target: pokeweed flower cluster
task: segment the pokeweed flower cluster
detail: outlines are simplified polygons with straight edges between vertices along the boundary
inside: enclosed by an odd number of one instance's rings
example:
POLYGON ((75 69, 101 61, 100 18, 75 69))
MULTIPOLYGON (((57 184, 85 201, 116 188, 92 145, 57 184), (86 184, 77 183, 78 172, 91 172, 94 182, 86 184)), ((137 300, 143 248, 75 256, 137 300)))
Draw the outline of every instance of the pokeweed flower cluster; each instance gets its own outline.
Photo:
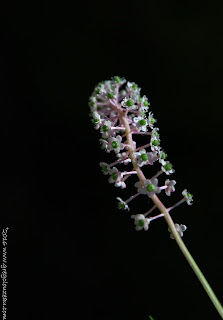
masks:
POLYGON ((170 238, 175 240, 187 260, 201 283, 218 312, 223 317, 223 309, 221 305, 210 286, 185 245, 181 238, 187 227, 182 224, 174 223, 170 215, 170 211, 184 202, 191 206, 193 202, 193 196, 186 188, 182 192, 183 198, 169 208, 165 206, 158 196, 161 192, 165 192, 166 196, 170 197, 175 190, 176 181, 170 177, 175 171, 172 164, 167 158, 167 153, 161 146, 161 142, 159 129, 156 125, 157 121, 152 111, 150 111, 150 103, 146 95, 141 95, 141 88, 134 82, 130 82, 123 78, 116 76, 110 80, 102 81, 96 85, 89 99, 90 114, 95 129, 99 131, 101 135, 100 140, 101 148, 107 152, 113 154, 114 159, 112 163, 100 162, 100 166, 103 174, 107 176, 109 182, 122 189, 126 188, 127 180, 132 181, 128 178, 135 174, 138 180, 134 185, 137 192, 124 201, 121 197, 117 197, 118 203, 118 209, 130 211, 129 203, 142 194, 151 200, 154 205, 145 213, 138 212, 130 216, 134 221, 136 231, 144 230, 148 230, 151 222, 152 221, 162 217, 166 220, 170 234, 170 238), (151 166, 158 162, 160 168, 156 174, 149 177, 145 177, 143 170, 145 166, 151 166), (134 139, 138 135, 144 136, 145 144, 141 146, 137 146, 134 139), (164 173, 167 177, 164 185, 160 186, 158 177, 164 173), (156 208, 160 210, 160 214, 151 217, 150 215, 156 208), (120 164, 130 168, 123 171, 120 170, 120 164))
MULTIPOLYGON (((137 175, 138 179, 134 186, 137 190, 136 194, 125 200, 117 196, 118 204, 118 208, 124 210, 130 210, 129 203, 135 198, 140 195, 145 195, 153 200, 155 204, 148 212, 131 215, 134 220, 136 230, 148 230, 150 222, 159 217, 164 217, 164 212, 160 215, 152 217, 147 217, 152 211, 158 207, 155 196, 163 191, 169 197, 175 190, 176 180, 166 179, 164 186, 159 186, 158 177, 162 174, 169 176, 175 172, 172 163, 167 160, 167 154, 161 146, 161 141, 159 132, 159 128, 155 126, 157 121, 154 117, 154 113, 150 110, 150 103, 145 95, 141 95, 141 89, 136 83, 127 81, 123 78, 116 76, 110 80, 102 82, 95 86, 94 90, 89 100, 92 120, 96 130, 99 130, 101 134, 100 142, 102 148, 108 153, 112 153, 116 156, 117 160, 109 164, 104 162, 100 162, 100 166, 103 174, 108 176, 108 182, 113 183, 115 187, 126 188, 126 180, 132 175, 137 175), (143 167, 149 165, 153 165, 157 162, 160 166, 160 170, 153 176, 146 178, 143 173, 143 167), (137 135, 145 136, 146 144, 137 148, 134 138, 137 135), (117 168, 121 164, 132 166, 130 170, 121 171, 117 168)), ((185 188, 182 192, 183 198, 174 205, 166 209, 168 212, 180 204, 184 202, 191 205, 193 201, 193 196, 185 188)), ((181 237, 186 229, 184 225, 175 224, 175 228, 181 237)), ((169 228, 171 238, 174 239, 171 229, 169 228)))

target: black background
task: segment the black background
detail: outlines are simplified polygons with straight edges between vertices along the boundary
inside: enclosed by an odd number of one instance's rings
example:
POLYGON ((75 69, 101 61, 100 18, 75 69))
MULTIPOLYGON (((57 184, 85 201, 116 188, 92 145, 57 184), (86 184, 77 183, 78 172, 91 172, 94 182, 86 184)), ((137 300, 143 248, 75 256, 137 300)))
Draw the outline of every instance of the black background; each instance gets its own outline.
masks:
MULTIPOLYGON (((97 83, 117 75, 137 83, 148 97, 160 131, 162 145, 176 171, 170 178, 177 181, 175 193, 170 198, 162 197, 168 207, 182 198, 181 192, 186 187, 194 196, 194 206, 182 205, 173 211, 174 222, 182 223, 189 227, 182 238, 218 297, 223 303, 222 278, 223 261, 222 254, 222 119, 223 49, 222 6, 216 2, 204 5, 203 1, 189 2, 166 1, 128 2, 68 2, 52 3, 19 1, 2 5, 1 12, 0 89, 1 115, 1 196, 3 208, 1 215, 2 228, 8 227, 8 319, 56 319, 147 319, 150 313, 156 320, 171 319, 216 319, 220 318, 202 287, 174 241, 170 239, 165 220, 154 221, 147 232, 136 232, 130 215, 144 212, 150 205, 144 197, 133 203, 130 213, 118 211, 115 198, 119 196, 125 199, 135 192, 132 179, 126 190, 116 189, 100 171, 99 162, 108 160, 107 154, 100 149, 99 132, 95 131, 89 117, 88 99, 97 83)), ((150 168, 145 168, 145 175, 149 177, 150 168)))

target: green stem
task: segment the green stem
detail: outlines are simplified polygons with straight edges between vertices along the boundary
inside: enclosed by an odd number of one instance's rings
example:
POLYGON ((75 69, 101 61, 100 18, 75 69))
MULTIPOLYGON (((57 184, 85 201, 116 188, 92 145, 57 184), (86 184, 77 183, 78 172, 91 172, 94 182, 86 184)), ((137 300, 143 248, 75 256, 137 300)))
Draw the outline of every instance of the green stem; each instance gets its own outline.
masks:
POLYGON ((176 229, 172 219, 167 209, 166 208, 156 195, 155 193, 151 198, 156 205, 163 214, 164 212, 164 217, 176 241, 180 249, 191 267, 211 300, 222 319, 223 319, 223 310, 222 306, 219 301, 209 284, 199 268, 192 256, 185 245, 176 229))
MULTIPOLYGON (((154 203, 160 211, 160 212, 164 214, 164 217, 180 249, 193 270, 215 307, 222 319, 223 319, 223 309, 220 303, 212 289, 196 263, 185 245, 181 238, 167 209, 157 196, 155 193, 151 198, 154 203)), ((125 127, 126 131, 126 138, 129 145, 129 155, 131 159, 133 166, 137 173, 139 179, 143 184, 146 179, 142 171, 138 165, 135 155, 135 151, 133 143, 132 136, 129 124, 126 115, 121 111, 117 109, 118 112, 121 117, 122 122, 125 127)))

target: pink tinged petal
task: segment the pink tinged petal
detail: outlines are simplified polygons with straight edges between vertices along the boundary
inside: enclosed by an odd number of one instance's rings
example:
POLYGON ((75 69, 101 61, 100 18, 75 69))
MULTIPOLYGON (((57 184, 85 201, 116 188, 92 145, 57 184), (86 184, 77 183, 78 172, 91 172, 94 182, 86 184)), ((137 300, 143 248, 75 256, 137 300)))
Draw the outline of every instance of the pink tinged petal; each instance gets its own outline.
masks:
POLYGON ((180 225, 181 230, 184 232, 187 228, 185 225, 180 225))
POLYGON ((155 193, 160 193, 161 191, 160 187, 156 187, 155 189, 155 193))

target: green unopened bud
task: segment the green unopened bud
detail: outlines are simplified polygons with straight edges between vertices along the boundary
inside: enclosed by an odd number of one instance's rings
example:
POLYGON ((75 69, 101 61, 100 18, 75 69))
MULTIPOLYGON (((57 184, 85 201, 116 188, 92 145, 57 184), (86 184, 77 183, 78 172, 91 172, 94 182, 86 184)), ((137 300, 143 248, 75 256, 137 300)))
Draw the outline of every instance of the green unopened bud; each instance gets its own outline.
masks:
POLYGON ((117 76, 115 77, 114 78, 115 82, 118 83, 120 82, 120 78, 117 76))
POLYGON ((96 89, 96 94, 100 94, 100 89, 98 89, 100 88, 96 89))
POLYGON ((148 158, 147 154, 142 154, 141 157, 142 160, 144 161, 148 160, 148 158))
POLYGON ((118 177, 117 172, 116 174, 115 172, 111 174, 111 176, 113 180, 117 180, 118 177))
POLYGON ((146 189, 150 192, 154 191, 155 190, 155 186, 152 184, 148 184, 150 185, 147 185, 146 189))
POLYGON ((106 166, 102 166, 102 171, 104 172, 108 172, 108 168, 106 166))
POLYGON ((172 165, 169 163, 168 163, 165 165, 165 169, 168 171, 172 169, 172 165))
POLYGON ((108 126, 104 125, 103 124, 102 130, 105 132, 109 131, 108 130, 108 126))
POLYGON ((140 125, 146 125, 146 120, 144 119, 142 119, 139 121, 140 125))
POLYGON ((135 91, 137 89, 137 85, 135 83, 133 86, 132 84, 132 87, 135 91))
POLYGON ((157 138, 158 134, 157 132, 156 132, 153 133, 157 138))
POLYGON ((192 194, 188 193, 187 194, 188 197, 192 197, 192 194))
POLYGON ((93 121, 95 124, 99 123, 100 122, 99 118, 94 118, 93 121))
POLYGON ((140 97, 138 99, 139 102, 142 102, 142 99, 144 98, 140 97))
POLYGON ((165 159, 166 158, 166 154, 163 152, 162 151, 161 159, 165 159))
POLYGON ((155 146, 158 146, 159 143, 158 140, 153 140, 152 144, 155 146))
POLYGON ((144 225, 144 221, 140 219, 140 221, 139 219, 137 223, 139 227, 143 227, 144 225))
POLYGON ((110 99, 114 97, 114 93, 113 92, 109 92, 108 95, 108 96, 110 99))
POLYGON ((126 103, 128 107, 129 105, 129 107, 132 106, 134 104, 133 100, 129 99, 126 103))
POLYGON ((144 101, 144 106, 148 106, 149 104, 149 102, 148 101, 144 101))
POLYGON ((155 119, 153 118, 152 117, 150 121, 152 125, 153 124, 155 123, 155 119))
POLYGON ((113 141, 112 144, 112 146, 114 149, 118 147, 118 145, 117 141, 113 141))
POLYGON ((118 208, 121 209, 125 209, 125 204, 123 202, 119 202, 118 204, 118 208))

